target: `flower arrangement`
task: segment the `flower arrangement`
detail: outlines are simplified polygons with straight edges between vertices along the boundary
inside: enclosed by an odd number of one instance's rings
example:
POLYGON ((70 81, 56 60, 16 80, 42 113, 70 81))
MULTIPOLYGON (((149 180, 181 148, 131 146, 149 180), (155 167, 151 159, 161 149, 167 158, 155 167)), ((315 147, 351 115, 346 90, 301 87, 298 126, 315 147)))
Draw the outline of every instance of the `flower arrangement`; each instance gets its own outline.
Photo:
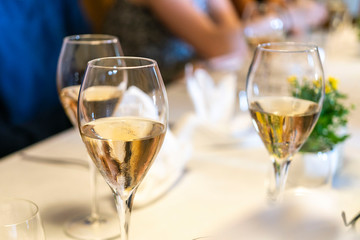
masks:
MULTIPOLYGON (((341 101, 347 98, 347 96, 338 90, 338 79, 330 76, 325 82, 325 93, 322 110, 319 117, 318 121, 309 137, 300 150, 300 152, 315 152, 332 150, 336 144, 343 142, 350 136, 342 131, 347 124, 350 111, 355 106, 346 107, 341 101)), ((309 81, 305 81, 301 86, 296 76, 289 76, 288 81, 292 87, 292 95, 304 99, 310 99, 315 95, 320 95, 317 88, 313 87, 321 83, 318 81, 314 81, 310 84, 309 81)))

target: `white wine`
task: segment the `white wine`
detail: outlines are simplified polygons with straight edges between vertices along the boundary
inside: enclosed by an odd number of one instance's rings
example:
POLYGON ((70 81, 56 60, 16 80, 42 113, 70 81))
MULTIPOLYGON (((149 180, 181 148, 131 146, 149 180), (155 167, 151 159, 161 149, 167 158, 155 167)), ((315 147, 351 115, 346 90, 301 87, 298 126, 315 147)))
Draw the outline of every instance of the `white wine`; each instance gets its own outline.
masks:
POLYGON ((310 134, 317 120, 320 110, 319 105, 311 101, 289 97, 262 97, 254 100, 250 105, 250 111, 253 122, 256 129, 269 153, 278 160, 285 160, 292 156, 303 144, 310 134))
POLYGON ((77 124, 76 115, 77 117, 77 110, 78 98, 80 87, 80 85, 76 85, 72 86, 66 87, 62 89, 59 95, 60 96, 60 100, 67 115, 73 125, 76 126, 77 124))
POLYGON ((143 118, 131 117, 110 117, 108 118, 101 118, 88 123, 81 128, 81 136, 92 159, 110 186, 120 194, 128 195, 142 180, 156 156, 163 142, 166 129, 165 125, 159 122, 143 118))
MULTIPOLYGON (((117 87, 113 86, 95 86, 87 88, 84 92, 85 96, 84 105, 91 108, 103 109, 103 111, 97 111, 98 113, 103 115, 110 114, 114 111, 116 107, 119 103, 122 98, 123 94, 123 90, 121 90, 117 87)), ((80 85, 76 85, 63 88, 60 93, 60 99, 67 115, 70 120, 75 127, 77 124, 77 112, 78 98, 80 87, 80 85)))

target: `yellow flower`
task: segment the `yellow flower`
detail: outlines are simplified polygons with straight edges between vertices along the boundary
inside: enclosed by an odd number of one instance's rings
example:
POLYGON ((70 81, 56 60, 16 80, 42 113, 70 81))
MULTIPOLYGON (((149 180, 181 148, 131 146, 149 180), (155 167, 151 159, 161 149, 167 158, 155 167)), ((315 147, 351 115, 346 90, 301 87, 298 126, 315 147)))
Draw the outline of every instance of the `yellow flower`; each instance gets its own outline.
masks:
POLYGON ((297 76, 293 75, 292 75, 288 77, 287 80, 291 85, 295 85, 297 80, 297 76))
POLYGON ((322 87, 320 86, 321 82, 321 77, 319 80, 315 80, 313 81, 313 85, 317 88, 318 88, 322 87))
POLYGON ((331 88, 330 84, 326 83, 325 86, 325 94, 327 94, 331 92, 332 90, 332 86, 331 88))
POLYGON ((338 79, 337 79, 333 77, 329 77, 328 80, 330 85, 333 90, 337 90, 338 88, 338 79))

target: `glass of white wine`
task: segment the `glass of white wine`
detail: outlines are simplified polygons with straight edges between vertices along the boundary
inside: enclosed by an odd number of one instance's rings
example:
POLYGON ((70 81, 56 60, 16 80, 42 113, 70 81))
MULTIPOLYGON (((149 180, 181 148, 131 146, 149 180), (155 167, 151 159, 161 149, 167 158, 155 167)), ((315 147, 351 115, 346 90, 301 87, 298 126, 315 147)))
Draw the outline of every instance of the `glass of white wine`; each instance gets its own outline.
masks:
POLYGON ((134 57, 107 57, 93 60, 89 62, 85 77, 81 86, 78 105, 78 124, 81 136, 91 158, 112 190, 114 195, 120 222, 120 240, 127 240, 130 215, 136 190, 151 166, 163 142, 167 128, 168 120, 168 105, 166 91, 156 62, 150 59, 134 57), (108 89, 100 92, 96 89, 108 89))
MULTIPOLYGON (((78 97, 80 86, 84 77, 88 61, 96 58, 114 56, 119 56, 123 55, 119 40, 115 36, 99 34, 87 34, 83 35, 77 35, 69 36, 64 38, 61 51, 58 62, 57 73, 57 87, 59 96, 63 107, 72 124, 77 128, 77 109, 78 97)), ((98 206, 96 181, 97 169, 89 159, 90 177, 91 212, 89 215, 75 216, 65 223, 65 232, 72 237, 78 239, 110 239, 119 235, 119 231, 111 226, 118 225, 116 217, 99 213, 99 208, 98 206)))
POLYGON ((268 190, 268 195, 270 202, 276 203, 282 200, 285 185, 289 166, 294 155, 300 148, 307 139, 316 123, 320 113, 324 96, 324 73, 317 46, 304 43, 266 43, 260 45, 256 48, 252 62, 248 73, 246 89, 250 113, 256 130, 270 155, 274 171, 272 171, 274 176, 269 179, 268 190), (306 89, 306 91, 300 91, 300 89, 306 89))

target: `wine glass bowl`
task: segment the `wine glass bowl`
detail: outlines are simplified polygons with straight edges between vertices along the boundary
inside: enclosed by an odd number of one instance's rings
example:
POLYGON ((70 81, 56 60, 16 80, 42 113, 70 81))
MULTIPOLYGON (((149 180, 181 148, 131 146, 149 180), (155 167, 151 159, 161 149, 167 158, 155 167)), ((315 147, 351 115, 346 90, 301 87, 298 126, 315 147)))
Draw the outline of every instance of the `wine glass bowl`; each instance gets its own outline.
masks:
POLYGON ((93 60, 89 62, 85 77, 80 91, 78 107, 78 124, 81 136, 91 158, 112 190, 115 198, 120 222, 120 240, 128 240, 128 229, 133 200, 136 190, 152 164, 163 142, 167 128, 168 114, 168 104, 164 85, 156 62, 150 59, 134 57, 107 57, 93 60), (103 93, 99 88, 114 89, 103 93))
POLYGON ((67 115, 74 126, 76 126, 77 122, 76 118, 78 94, 80 89, 80 85, 84 77, 88 61, 96 58, 112 56, 123 56, 120 44, 117 38, 111 35, 95 34, 86 34, 84 35, 76 35, 65 37, 63 43, 61 52, 59 57, 57 73, 57 84, 60 100, 64 108, 67 115))
POLYGON ((289 165, 293 156, 300 148, 304 143, 310 134, 316 123, 320 113, 324 96, 324 74, 317 46, 303 43, 268 43, 260 45, 256 48, 247 78, 247 95, 249 108, 255 129, 261 138, 271 158, 274 169, 274 175, 268 187, 269 199, 275 202, 280 201, 285 184, 289 165), (306 94, 300 88, 307 88, 306 94))
MULTIPOLYGON (((77 114, 78 98, 80 87, 84 77, 88 61, 96 58, 122 55, 122 50, 117 37, 109 35, 97 34, 86 34, 82 35, 77 35, 69 36, 64 38, 58 62, 57 73, 57 82, 58 94, 63 107, 69 119, 72 123, 74 127, 77 127, 77 114)), ((99 213, 96 188, 96 177, 97 171, 91 160, 89 160, 90 176, 91 212, 89 215, 83 216, 73 218, 66 222, 65 227, 65 232, 72 237, 79 239, 87 239, 91 238, 98 239, 110 239, 120 234, 118 230, 110 226, 117 225, 117 218, 103 213, 99 213)), ((112 92, 113 88, 101 88, 102 93, 110 92, 115 95, 119 92, 116 91, 112 92)), ((95 93, 99 94, 99 90, 95 93)))

